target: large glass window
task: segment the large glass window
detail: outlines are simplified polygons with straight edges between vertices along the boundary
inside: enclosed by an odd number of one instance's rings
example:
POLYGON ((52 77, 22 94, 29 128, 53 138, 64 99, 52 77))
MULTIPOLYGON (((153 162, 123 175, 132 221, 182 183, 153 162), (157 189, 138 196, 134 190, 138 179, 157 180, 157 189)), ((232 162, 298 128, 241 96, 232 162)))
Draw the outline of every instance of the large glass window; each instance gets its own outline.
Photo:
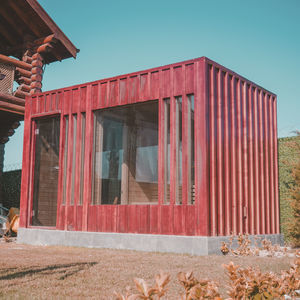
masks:
POLYGON ((158 203, 158 197, 158 101, 152 101, 151 102, 136 104, 103 110, 95 112, 94 117, 94 144, 92 204, 133 204, 158 203))
POLYGON ((60 117, 49 117, 44 119, 35 120, 35 150, 34 173, 33 207, 33 212, 32 225, 41 226, 56 226, 57 202, 58 175, 59 169, 59 148, 60 126, 60 117))

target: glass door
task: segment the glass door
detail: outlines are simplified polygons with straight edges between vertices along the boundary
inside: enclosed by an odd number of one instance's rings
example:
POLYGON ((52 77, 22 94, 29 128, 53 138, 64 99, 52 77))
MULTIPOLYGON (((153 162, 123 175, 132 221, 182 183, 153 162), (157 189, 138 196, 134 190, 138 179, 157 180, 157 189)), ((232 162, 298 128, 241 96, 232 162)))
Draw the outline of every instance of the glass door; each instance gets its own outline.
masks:
POLYGON ((60 127, 60 117, 58 116, 40 119, 35 121, 35 148, 34 171, 33 203, 32 210, 33 208, 32 217, 32 225, 37 226, 56 226, 57 204, 58 179, 59 167, 59 149, 60 127))

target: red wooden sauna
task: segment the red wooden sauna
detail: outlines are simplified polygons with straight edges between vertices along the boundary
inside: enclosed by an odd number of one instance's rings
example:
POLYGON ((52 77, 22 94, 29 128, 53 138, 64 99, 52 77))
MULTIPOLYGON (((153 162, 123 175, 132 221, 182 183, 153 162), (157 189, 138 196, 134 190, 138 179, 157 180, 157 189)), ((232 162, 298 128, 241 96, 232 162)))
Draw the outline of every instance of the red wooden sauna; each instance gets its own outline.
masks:
MULTIPOLYGON (((39 233, 41 239, 49 234, 48 243, 55 238, 55 233, 63 235, 63 240, 54 243, 80 244, 80 232, 103 233, 117 233, 110 235, 89 235, 95 240, 109 237, 116 241, 121 238, 122 242, 120 247, 136 249, 125 245, 127 240, 140 238, 153 239, 157 245, 144 250, 186 252, 179 247, 196 239, 180 241, 180 237, 207 237, 200 242, 210 244, 208 237, 227 236, 243 233, 254 235, 280 236, 279 219, 276 95, 205 57, 192 60, 39 94, 26 99, 22 181, 21 196, 20 241, 31 239, 29 232, 39 233), (165 237, 169 244, 160 249, 165 237)), ((90 245, 110 247, 105 241, 90 245)), ((148 239, 145 244, 153 243, 148 239)))

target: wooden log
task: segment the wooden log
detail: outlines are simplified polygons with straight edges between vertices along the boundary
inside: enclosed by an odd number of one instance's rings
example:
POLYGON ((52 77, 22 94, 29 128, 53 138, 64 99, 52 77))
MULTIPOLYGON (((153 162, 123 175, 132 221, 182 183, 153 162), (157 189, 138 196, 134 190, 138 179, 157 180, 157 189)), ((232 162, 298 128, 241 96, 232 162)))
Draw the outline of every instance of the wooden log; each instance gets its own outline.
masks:
POLYGON ((30 81, 32 80, 26 77, 22 77, 24 76, 20 77, 19 77, 17 81, 19 84, 24 84, 22 83, 29 85, 30 85, 32 81, 30 81))
POLYGON ((12 65, 16 67, 23 68, 21 69, 27 70, 31 70, 31 64, 25 63, 27 62, 20 61, 16 59, 9 57, 5 55, 0 54, 0 62, 12 65))
POLYGON ((57 43, 58 41, 57 33, 56 35, 55 33, 50 35, 49 36, 38 39, 34 41, 34 44, 37 45, 42 45, 48 43, 57 43))
POLYGON ((18 121, 14 122, 11 126, 11 128, 15 129, 19 127, 20 126, 20 122, 18 121))
POLYGON ((24 55, 22 59, 25 63, 31 64, 33 60, 32 57, 28 56, 29 55, 24 55))
POLYGON ((26 96, 31 96, 30 93, 25 92, 21 90, 18 88, 15 92, 15 97, 19 97, 25 99, 26 96))
POLYGON ((31 76, 31 72, 21 68, 17 67, 16 70, 17 74, 18 74, 24 77, 30 78, 31 76))
POLYGON ((35 89, 33 88, 41 89, 42 87, 42 83, 38 81, 34 81, 36 82, 32 82, 30 86, 30 89, 35 89))
POLYGON ((0 106, 1 110, 3 110, 11 112, 19 113, 20 114, 24 114, 25 110, 25 107, 23 106, 17 105, 2 101, 0 101, 0 106))
POLYGON ((49 43, 45 43, 47 44, 44 44, 37 48, 37 52, 40 53, 50 52, 53 48, 53 46, 49 43))
POLYGON ((9 141, 9 138, 7 137, 2 137, 0 143, 3 144, 4 144, 9 141))
POLYGON ((25 106, 25 100, 21 99, 17 97, 1 93, 0 94, 0 101, 5 102, 10 102, 10 103, 22 106, 25 106))
POLYGON ((41 67, 42 69, 43 65, 43 62, 40 60, 33 60, 32 63, 32 67, 41 67))
POLYGON ((32 68, 32 74, 37 74, 42 75, 43 74, 43 70, 39 67, 36 67, 32 68))
POLYGON ((31 95, 38 93, 42 92, 41 91, 41 89, 35 88, 36 89, 31 89, 30 94, 31 95))
POLYGON ((31 88, 31 86, 30 85, 22 84, 19 86, 19 89, 25 92, 30 92, 31 88))
POLYGON ((43 40, 43 44, 50 43, 57 43, 58 41, 58 40, 55 34, 53 34, 48 36, 43 40))
POLYGON ((13 129, 9 129, 7 133, 7 136, 12 136, 15 132, 15 130, 13 129))
POLYGON ((42 80, 42 75, 38 74, 33 74, 31 77, 31 82, 37 81, 41 82, 42 80))
POLYGON ((39 53, 35 53, 32 57, 33 60, 41 60, 42 61, 43 60, 42 57, 39 53))

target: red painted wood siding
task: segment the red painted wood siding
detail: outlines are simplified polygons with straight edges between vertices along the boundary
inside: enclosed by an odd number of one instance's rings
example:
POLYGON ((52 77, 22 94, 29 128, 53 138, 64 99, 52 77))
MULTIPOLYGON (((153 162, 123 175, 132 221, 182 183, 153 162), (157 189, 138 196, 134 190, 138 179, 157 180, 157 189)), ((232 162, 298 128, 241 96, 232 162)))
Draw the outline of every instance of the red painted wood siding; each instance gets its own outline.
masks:
MULTIPOLYGON (((22 227, 30 226, 34 150, 33 119, 54 114, 61 114, 60 166, 58 196, 57 229, 98 231, 105 232, 121 232, 210 236, 236 234, 240 232, 254 234, 279 233, 278 173, 277 156, 277 135, 276 96, 235 73, 204 57, 193 60, 89 83, 45 93, 26 99, 21 205, 21 218, 20 223, 22 227), (159 100, 159 153, 158 168, 159 172, 158 205, 91 205, 93 131, 93 111, 98 109, 141 102, 141 101, 159 100), (186 114, 188 94, 194 94, 195 110, 195 205, 187 204, 189 189, 186 181, 188 168, 182 167, 183 184, 182 189, 183 205, 175 204, 176 177, 175 179, 176 156, 171 153, 171 174, 170 205, 163 204, 165 172, 164 167, 164 98, 171 98, 171 152, 175 150, 174 126, 175 118, 175 96, 182 96, 183 113, 186 114), (76 161, 80 160, 81 154, 81 112, 86 112, 85 150, 84 155, 84 198, 81 206, 79 202, 80 164, 76 164, 75 175, 76 188, 74 204, 70 203, 71 187, 72 115, 77 114, 76 161), (66 205, 62 205, 63 180, 64 118, 69 115, 69 156, 66 205)), ((187 161, 188 153, 186 143, 182 144, 183 160, 187 161)), ((186 141, 187 130, 183 127, 183 141, 186 141)), ((184 114, 183 125, 187 121, 184 114)))

